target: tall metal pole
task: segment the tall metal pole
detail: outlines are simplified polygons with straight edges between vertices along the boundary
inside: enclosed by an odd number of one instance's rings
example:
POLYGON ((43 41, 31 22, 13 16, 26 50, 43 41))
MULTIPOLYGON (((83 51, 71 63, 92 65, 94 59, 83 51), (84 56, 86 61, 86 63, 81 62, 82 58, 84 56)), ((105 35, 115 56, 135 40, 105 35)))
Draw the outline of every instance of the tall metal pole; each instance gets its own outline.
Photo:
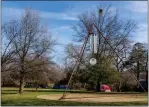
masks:
POLYGON ((66 93, 70 84, 75 71, 76 71, 79 66, 80 65, 83 54, 88 40, 90 35, 88 32, 88 35, 86 37, 82 47, 80 51, 80 55, 78 60, 77 60, 72 73, 69 80, 67 86, 66 84, 66 88, 62 96, 59 100, 64 99, 66 95, 66 93))

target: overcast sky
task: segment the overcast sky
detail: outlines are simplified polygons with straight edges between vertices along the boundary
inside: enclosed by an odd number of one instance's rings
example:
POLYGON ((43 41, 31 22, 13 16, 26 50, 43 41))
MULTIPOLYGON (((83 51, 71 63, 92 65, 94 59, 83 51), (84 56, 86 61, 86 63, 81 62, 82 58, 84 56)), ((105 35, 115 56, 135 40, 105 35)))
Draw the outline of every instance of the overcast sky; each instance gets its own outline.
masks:
POLYGON ((137 22, 138 26, 139 29, 136 31, 135 35, 132 39, 136 42, 148 43, 147 20, 147 1, 109 1, 104 1, 106 2, 100 1, 72 1, 74 2, 66 1, 35 1, 12 1, 14 2, 6 1, 2 1, 2 23, 6 22, 12 19, 19 19, 25 8, 29 7, 40 12, 42 23, 46 25, 52 33, 53 36, 58 39, 58 41, 61 45, 56 47, 56 52, 52 55, 56 56, 55 60, 59 61, 61 60, 61 56, 64 56, 64 51, 63 53, 64 47, 65 45, 72 42, 73 36, 71 35, 75 34, 71 28, 73 24, 74 26, 78 21, 77 16, 82 12, 94 9, 99 5, 101 4, 106 5, 111 4, 113 10, 118 9, 121 16, 121 19, 125 20, 130 18, 137 22))

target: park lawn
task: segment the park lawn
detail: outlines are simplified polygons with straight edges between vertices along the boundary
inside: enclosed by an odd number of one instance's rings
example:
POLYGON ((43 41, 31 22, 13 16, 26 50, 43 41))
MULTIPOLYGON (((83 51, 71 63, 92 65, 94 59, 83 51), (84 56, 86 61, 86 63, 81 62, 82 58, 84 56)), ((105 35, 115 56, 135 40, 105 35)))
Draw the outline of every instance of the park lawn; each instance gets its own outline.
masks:
POLYGON ((119 106, 123 105, 127 106, 130 105, 128 106, 139 105, 148 105, 148 104, 147 100, 146 102, 119 102, 113 103, 115 102, 109 103, 111 102, 107 103, 103 103, 105 102, 99 103, 87 103, 66 101, 58 101, 46 100, 37 98, 37 96, 42 95, 53 94, 57 94, 62 93, 63 90, 44 89, 39 89, 37 93, 34 88, 25 88, 25 90, 23 94, 22 95, 18 94, 18 88, 2 88, 2 94, 1 105, 4 106, 111 106, 109 105, 115 106, 119 106))

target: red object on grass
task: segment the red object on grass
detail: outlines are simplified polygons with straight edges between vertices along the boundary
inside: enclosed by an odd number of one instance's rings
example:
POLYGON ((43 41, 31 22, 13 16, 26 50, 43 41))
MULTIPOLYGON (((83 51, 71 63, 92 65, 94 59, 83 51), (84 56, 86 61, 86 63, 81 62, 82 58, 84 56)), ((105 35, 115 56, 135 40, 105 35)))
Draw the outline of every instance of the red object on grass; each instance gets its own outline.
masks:
POLYGON ((103 91, 107 90, 111 90, 109 86, 107 85, 101 85, 100 90, 103 91))

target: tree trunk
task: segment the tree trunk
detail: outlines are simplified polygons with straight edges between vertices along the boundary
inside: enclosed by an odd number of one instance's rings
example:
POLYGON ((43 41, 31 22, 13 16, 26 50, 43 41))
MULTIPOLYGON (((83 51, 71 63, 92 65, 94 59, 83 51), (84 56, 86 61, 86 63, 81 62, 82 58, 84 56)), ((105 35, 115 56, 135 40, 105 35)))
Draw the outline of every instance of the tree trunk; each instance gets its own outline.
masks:
MULTIPOLYGON (((140 68, 139 65, 139 61, 137 61, 137 78, 138 82, 139 80, 140 70, 139 72, 140 68)), ((140 87, 139 82, 137 86, 139 88, 140 87)))
POLYGON ((137 79, 139 82, 139 76, 140 72, 139 61, 137 63, 137 79))
POLYGON ((140 73, 138 71, 137 73, 137 79, 139 82, 139 77, 140 73))
POLYGON ((122 70, 120 71, 120 75, 119 88, 119 92, 121 92, 122 82, 122 73, 121 75, 122 70))
POLYGON ((97 92, 101 91, 99 89, 100 85, 99 82, 97 82, 96 91, 97 92))
POLYGON ((98 79, 96 87, 96 92, 100 92, 100 85, 101 83, 99 81, 98 79))
POLYGON ((3 87, 5 84, 5 78, 3 78, 2 85, 3 87))
POLYGON ((24 89, 24 77, 23 73, 19 73, 21 74, 20 77, 20 82, 19 89, 19 93, 22 94, 24 89))
POLYGON ((148 71, 146 71, 146 84, 148 84, 148 71))
POLYGON ((36 82, 36 91, 38 91, 38 82, 36 82))
POLYGON ((86 89, 86 84, 85 82, 83 88, 86 89))
POLYGON ((121 80, 119 83, 119 90, 117 91, 121 92, 121 80))

